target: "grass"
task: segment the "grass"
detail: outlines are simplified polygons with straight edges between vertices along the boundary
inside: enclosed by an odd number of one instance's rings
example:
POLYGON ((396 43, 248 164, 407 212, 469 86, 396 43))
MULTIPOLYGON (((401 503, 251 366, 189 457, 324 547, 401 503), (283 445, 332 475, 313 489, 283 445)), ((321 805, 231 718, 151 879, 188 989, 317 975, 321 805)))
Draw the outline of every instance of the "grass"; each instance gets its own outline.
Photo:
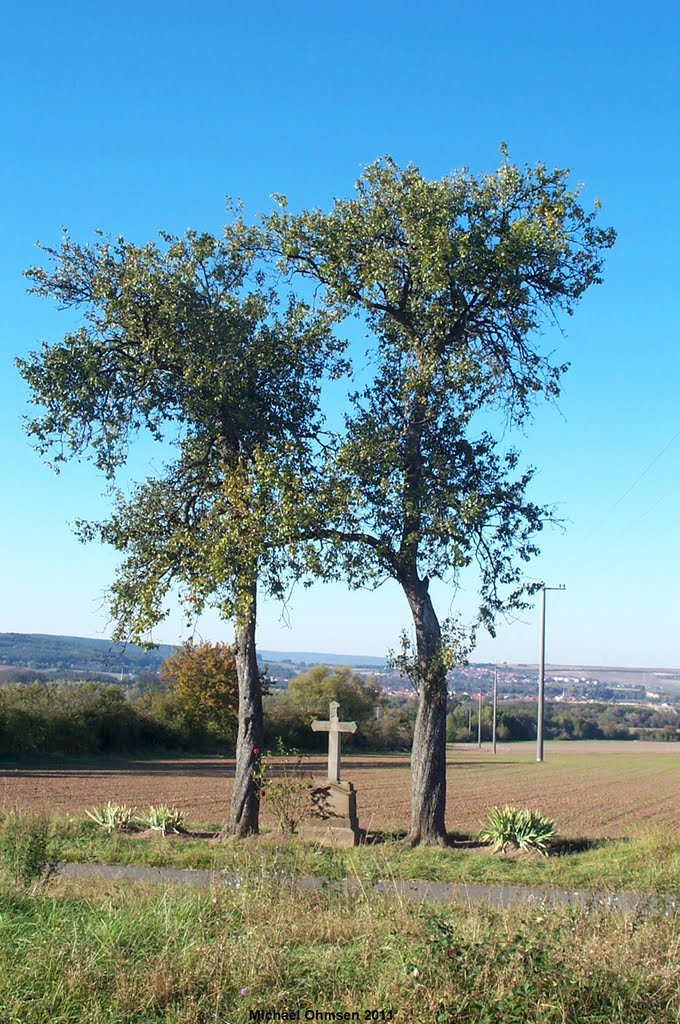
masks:
POLYGON ((245 1024, 252 1009, 307 1012, 360 1014, 383 1011, 402 1024, 458 1022, 486 1024, 676 1024, 680 1017, 680 939, 677 919, 569 910, 500 910, 463 906, 427 910, 395 899, 366 894, 348 899, 334 892, 293 893, 269 879, 252 879, 241 888, 206 891, 83 883, 60 879, 26 893, 6 886, 0 892, 0 1020, 9 1024, 203 1024, 245 1024))
MULTIPOLYGON (((252 1011, 300 1011, 300 1019, 392 1020, 408 1024, 680 1024, 680 915, 624 914, 597 908, 527 907, 502 910, 474 904, 421 905, 365 887, 351 897, 327 887, 316 893, 301 892, 283 881, 287 873, 368 879, 409 878, 679 892, 680 836, 658 834, 635 840, 574 847, 559 857, 532 859, 420 848, 411 850, 389 840, 351 850, 335 850, 264 837, 253 841, 214 843, 201 839, 139 838, 107 833, 88 818, 50 821, 49 856, 72 860, 222 868, 240 873, 241 885, 200 890, 175 886, 86 882, 58 877, 19 886, 8 873, 0 879, 0 1023, 5 1024, 210 1024, 246 1024, 252 1011), (337 1016, 305 1017, 306 1011, 337 1016)), ((0 821, 0 831, 11 831, 17 824, 11 814, 0 821)))
POLYGON ((644 837, 625 840, 565 844, 560 855, 543 858, 508 856, 454 848, 445 850, 424 848, 408 849, 385 836, 384 841, 347 850, 336 850, 263 836, 258 839, 220 843, 202 839, 140 838, 118 833, 109 836, 88 819, 53 819, 50 846, 50 858, 72 861, 216 869, 265 875, 277 872, 334 878, 353 877, 373 881, 394 878, 433 881, 520 885, 612 891, 632 891, 680 895, 680 834, 652 833, 644 837))

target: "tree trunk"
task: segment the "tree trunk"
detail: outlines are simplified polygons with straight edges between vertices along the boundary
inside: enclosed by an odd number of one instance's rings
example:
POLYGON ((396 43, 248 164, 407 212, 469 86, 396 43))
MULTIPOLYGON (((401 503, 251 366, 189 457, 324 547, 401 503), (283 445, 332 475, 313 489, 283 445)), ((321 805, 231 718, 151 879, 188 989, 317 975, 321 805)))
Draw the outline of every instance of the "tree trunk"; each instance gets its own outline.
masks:
POLYGON ((261 679, 256 656, 256 582, 249 587, 245 602, 246 606, 238 618, 235 631, 235 654, 239 693, 239 715, 234 786, 232 797, 229 820, 221 832, 221 838, 228 836, 243 837, 259 833, 259 793, 253 779, 253 772, 258 762, 263 742, 263 713, 261 679))
POLYGON ((447 845, 445 821, 446 781, 446 727, 447 695, 446 668, 441 658, 441 629, 428 590, 428 580, 422 581, 415 574, 402 584, 412 612, 415 627, 417 675, 419 694, 419 701, 413 741, 411 765, 411 817, 410 830, 406 840, 407 844, 447 845))

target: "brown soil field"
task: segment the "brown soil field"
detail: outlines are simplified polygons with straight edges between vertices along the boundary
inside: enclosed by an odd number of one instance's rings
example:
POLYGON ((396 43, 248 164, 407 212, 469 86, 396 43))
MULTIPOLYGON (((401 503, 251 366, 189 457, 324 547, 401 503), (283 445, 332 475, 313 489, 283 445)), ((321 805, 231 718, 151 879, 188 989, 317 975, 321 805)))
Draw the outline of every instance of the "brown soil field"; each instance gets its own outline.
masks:
MULTIPOLYGON (((561 834, 571 837, 625 837, 660 829, 680 830, 680 744, 600 741, 596 742, 546 743, 544 763, 536 764, 534 744, 499 745, 497 754, 472 746, 449 747, 447 755, 447 825, 450 831, 477 832, 491 806, 509 804, 532 807, 554 818, 561 834)), ((39 765, 14 763, 0 766, 0 807, 40 810, 55 815, 76 815, 110 800, 145 810, 150 804, 163 803, 183 809, 192 823, 218 823, 226 817, 234 765, 229 758, 93 761, 87 763, 45 762, 39 765)), ((343 777, 355 784, 360 825, 367 829, 407 829, 409 817, 409 760, 407 755, 376 755, 343 756, 343 777)), ((315 775, 325 775, 325 760, 309 757, 306 767, 315 775)), ((264 825, 274 825, 264 801, 264 825)))

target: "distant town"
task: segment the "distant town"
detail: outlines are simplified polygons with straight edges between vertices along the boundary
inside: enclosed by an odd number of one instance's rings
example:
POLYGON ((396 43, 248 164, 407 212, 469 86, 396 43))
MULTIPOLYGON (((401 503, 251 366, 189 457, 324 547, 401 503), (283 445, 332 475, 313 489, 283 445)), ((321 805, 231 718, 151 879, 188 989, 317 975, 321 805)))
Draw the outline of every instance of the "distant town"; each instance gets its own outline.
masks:
MULTIPOLYGON (((545 683, 546 699, 554 702, 639 704, 662 708, 680 707, 680 670, 661 670, 641 668, 601 668, 586 666, 550 666, 546 667, 545 683)), ((527 701, 536 700, 538 665, 498 665, 472 662, 449 673, 449 694, 455 697, 489 695, 492 691, 496 671, 498 700, 527 701)), ((381 668, 353 666, 354 673, 374 679, 384 691, 396 697, 416 699, 416 691, 409 681, 396 671, 386 667, 384 661, 381 668)), ((310 662, 275 662, 269 664, 270 677, 278 685, 285 686, 288 679, 309 667, 310 662)), ((321 659, 313 664, 328 664, 321 659)), ((347 663, 341 659, 330 664, 347 663)))
MULTIPOLYGON (((47 634, 0 633, 0 682, 17 682, 41 679, 98 677, 125 682, 157 676, 159 665, 174 649, 167 644, 149 650, 133 645, 119 645, 103 639, 59 636, 47 634)), ((546 698, 550 702, 628 704, 680 711, 680 668, 608 667, 565 665, 547 665, 545 678, 546 698)), ((289 680, 314 665, 349 665, 357 675, 373 679, 388 695, 405 700, 415 699, 416 693, 409 680, 378 657, 306 652, 283 652, 262 649, 258 654, 275 689, 286 689, 289 680)), ((449 692, 452 697, 483 698, 491 694, 496 672, 499 701, 536 701, 538 665, 508 663, 500 665, 472 662, 466 666, 458 667, 449 674, 449 692)))

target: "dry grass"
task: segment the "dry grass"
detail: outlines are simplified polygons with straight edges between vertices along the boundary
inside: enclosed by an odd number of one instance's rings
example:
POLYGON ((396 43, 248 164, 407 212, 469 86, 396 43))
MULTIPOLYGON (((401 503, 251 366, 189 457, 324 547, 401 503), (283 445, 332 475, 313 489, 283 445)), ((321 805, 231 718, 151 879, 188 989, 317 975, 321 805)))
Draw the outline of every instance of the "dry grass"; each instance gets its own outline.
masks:
POLYGON ((492 1024, 603 1024, 674 1024, 678 1020, 679 944, 677 921, 565 910, 502 911, 461 905, 431 911, 393 899, 371 896, 348 899, 335 893, 293 894, 265 879, 253 879, 241 889, 204 893, 55 881, 48 891, 21 896, 0 892, 0 1019, 31 1024, 62 1022, 173 1024, 242 1024, 250 1009, 302 1011, 349 1011, 392 1010, 396 1022, 460 1022, 492 1024))

